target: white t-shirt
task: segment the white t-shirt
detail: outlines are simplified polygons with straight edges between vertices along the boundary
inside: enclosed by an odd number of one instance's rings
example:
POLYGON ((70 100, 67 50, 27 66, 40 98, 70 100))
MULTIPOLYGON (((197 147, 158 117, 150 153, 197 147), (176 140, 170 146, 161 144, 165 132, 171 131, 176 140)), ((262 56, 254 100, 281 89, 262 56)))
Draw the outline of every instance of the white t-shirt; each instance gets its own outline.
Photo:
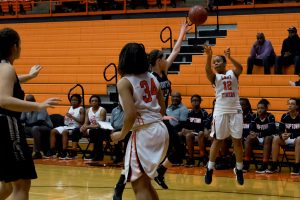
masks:
POLYGON ((99 107, 97 111, 94 113, 92 109, 92 108, 93 107, 89 108, 88 117, 90 124, 95 125, 97 125, 100 120, 101 122, 100 117, 100 113, 102 109, 104 109, 103 107, 99 107))
MULTIPOLYGON (((67 125, 69 127, 74 127, 76 128, 80 126, 80 124, 76 121, 66 116, 65 117, 64 121, 65 125, 67 125)), ((81 118, 80 117, 80 109, 83 107, 80 107, 73 109, 73 107, 71 106, 68 112, 70 114, 77 119, 81 118)))

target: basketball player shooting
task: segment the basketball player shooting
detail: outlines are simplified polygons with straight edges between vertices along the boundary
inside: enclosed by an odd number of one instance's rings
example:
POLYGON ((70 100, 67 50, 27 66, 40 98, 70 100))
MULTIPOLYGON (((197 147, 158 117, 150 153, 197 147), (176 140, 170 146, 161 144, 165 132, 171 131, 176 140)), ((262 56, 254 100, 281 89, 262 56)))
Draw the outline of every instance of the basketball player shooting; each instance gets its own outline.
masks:
POLYGON ((239 101, 238 80, 239 75, 242 73, 242 68, 241 64, 231 57, 230 48, 229 48, 224 51, 224 55, 218 55, 213 58, 213 64, 214 72, 211 65, 212 61, 212 50, 210 46, 204 45, 204 51, 207 55, 206 72, 207 77, 215 89, 216 101, 213 114, 212 128, 211 135, 214 139, 211 146, 209 160, 205 177, 205 184, 211 184, 213 171, 215 164, 216 157, 219 151, 222 141, 231 135, 233 141, 234 151, 236 158, 236 166, 234 169, 237 181, 241 185, 243 185, 244 181, 242 169, 243 169, 243 156, 242 141, 241 141, 243 129, 243 118, 241 106, 239 101), (226 59, 230 60, 234 67, 233 69, 227 70, 226 67, 226 59))

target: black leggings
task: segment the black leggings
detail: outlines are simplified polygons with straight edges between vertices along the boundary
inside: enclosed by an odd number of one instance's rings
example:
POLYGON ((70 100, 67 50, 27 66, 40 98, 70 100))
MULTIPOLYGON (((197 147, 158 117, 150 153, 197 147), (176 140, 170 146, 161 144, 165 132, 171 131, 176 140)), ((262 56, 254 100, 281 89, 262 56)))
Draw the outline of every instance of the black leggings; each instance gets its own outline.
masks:
POLYGON ((168 160, 173 164, 177 163, 181 163, 183 158, 185 154, 185 149, 182 143, 181 142, 180 138, 174 127, 171 125, 170 125, 169 121, 165 120, 163 121, 166 126, 168 130, 169 136, 169 144, 167 156, 168 160))

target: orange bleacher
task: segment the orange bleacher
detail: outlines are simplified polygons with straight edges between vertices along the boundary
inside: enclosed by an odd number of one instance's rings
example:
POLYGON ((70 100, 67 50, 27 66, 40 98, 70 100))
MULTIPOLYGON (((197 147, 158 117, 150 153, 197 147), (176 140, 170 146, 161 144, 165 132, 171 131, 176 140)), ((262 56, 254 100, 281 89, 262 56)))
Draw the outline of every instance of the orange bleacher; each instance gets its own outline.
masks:
POLYGON ((2 14, 9 14, 7 13, 11 14, 18 13, 25 14, 26 11, 31 11, 32 9, 33 1, 29 0, 0 0, 0 3, 2 14))
MULTIPOLYGON (((166 18, 107 20, 31 23, 9 24, 1 25, 1 27, 12 27, 20 33, 22 40, 22 49, 21 58, 14 63, 18 74, 27 73, 32 65, 39 64, 44 67, 39 77, 23 85, 24 90, 37 96, 37 100, 41 101, 52 96, 57 96, 63 99, 61 106, 49 110, 50 113, 56 113, 65 114, 68 104, 66 96, 70 88, 76 83, 80 83, 86 88, 86 103, 91 94, 100 94, 105 95, 107 91, 107 84, 115 84, 106 82, 103 77, 104 67, 110 63, 118 63, 118 56, 121 48, 128 42, 138 42, 144 44, 148 52, 153 49, 168 48, 168 44, 162 43, 159 38, 160 31, 166 26, 171 26, 175 40, 177 38, 181 23, 185 17, 181 18, 166 18)), ((220 24, 237 24, 237 30, 228 30, 227 38, 217 38, 217 44, 213 48, 214 54, 221 54, 226 47, 230 46, 234 57, 244 66, 244 71, 240 78, 240 95, 249 98, 254 109, 260 98, 267 98, 271 101, 270 111, 276 115, 277 121, 287 108, 286 104, 288 97, 300 97, 300 88, 288 86, 288 80, 297 81, 299 76, 293 75, 293 67, 286 68, 288 75, 262 75, 263 67, 254 67, 254 75, 246 75, 246 62, 252 45, 256 38, 256 32, 264 32, 267 39, 271 40, 277 54, 279 53, 283 39, 287 37, 287 28, 291 25, 299 27, 300 14, 294 13, 290 14, 269 14, 220 16, 220 24)), ((180 91, 183 96, 183 102, 190 108, 190 96, 195 93, 200 94, 203 98, 202 106, 210 111, 214 93, 213 89, 207 80, 204 69, 206 58, 202 55, 194 55, 192 65, 181 65, 179 74, 169 75, 173 85, 173 91, 180 91)), ((216 24, 216 18, 210 16, 205 24, 216 24)), ((114 70, 109 70, 108 74, 112 75, 114 70)))

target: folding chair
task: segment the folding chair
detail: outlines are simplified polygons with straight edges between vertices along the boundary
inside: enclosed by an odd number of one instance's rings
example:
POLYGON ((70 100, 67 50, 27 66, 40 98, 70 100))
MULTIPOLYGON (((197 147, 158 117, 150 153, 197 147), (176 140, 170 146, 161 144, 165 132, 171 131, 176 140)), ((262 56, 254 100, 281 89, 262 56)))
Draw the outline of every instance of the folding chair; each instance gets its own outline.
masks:
POLYGON ((291 162, 293 159, 289 157, 288 153, 286 152, 291 152, 292 150, 292 153, 295 149, 295 146, 293 145, 285 145, 280 147, 283 149, 282 158, 279 164, 279 172, 281 172, 281 168, 284 166, 288 166, 291 173, 292 164, 291 162), (286 162, 283 161, 285 160, 286 162))

